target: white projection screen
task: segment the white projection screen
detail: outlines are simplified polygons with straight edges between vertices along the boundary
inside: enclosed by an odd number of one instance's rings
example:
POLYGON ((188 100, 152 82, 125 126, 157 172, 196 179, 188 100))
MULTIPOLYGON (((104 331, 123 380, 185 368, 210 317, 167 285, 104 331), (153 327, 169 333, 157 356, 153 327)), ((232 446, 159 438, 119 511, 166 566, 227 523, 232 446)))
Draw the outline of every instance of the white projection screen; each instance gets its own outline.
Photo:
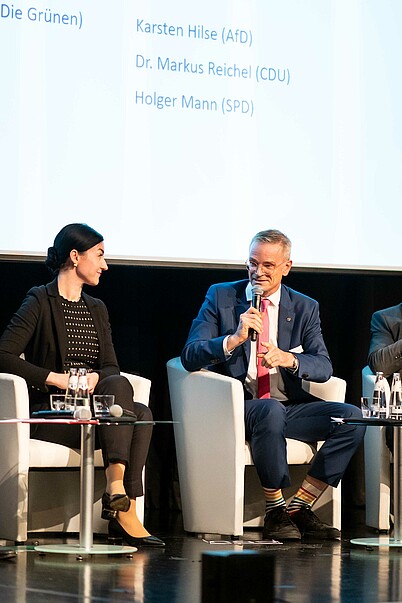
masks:
POLYGON ((44 254, 59 229, 68 222, 86 222, 104 234, 107 257, 148 261, 167 261, 235 264, 244 262, 251 236, 263 228, 279 228, 292 239, 295 266, 402 269, 400 248, 402 175, 402 90, 400 62, 402 54, 402 2, 389 0, 205 0, 196 3, 181 0, 15 0, 1 3, 0 28, 1 92, 0 96, 1 254, 44 254))

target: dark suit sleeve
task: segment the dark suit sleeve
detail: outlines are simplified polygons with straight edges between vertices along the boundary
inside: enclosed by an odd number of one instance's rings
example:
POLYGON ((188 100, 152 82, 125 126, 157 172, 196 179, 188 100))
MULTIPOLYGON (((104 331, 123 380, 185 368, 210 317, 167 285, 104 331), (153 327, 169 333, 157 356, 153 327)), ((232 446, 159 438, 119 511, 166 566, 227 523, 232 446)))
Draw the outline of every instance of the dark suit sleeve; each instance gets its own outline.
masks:
POLYGON ((9 373, 23 377, 27 381, 28 385, 43 388, 47 377, 50 371, 48 369, 37 366, 21 358, 20 355, 25 352, 33 337, 36 329, 40 313, 40 301, 35 295, 28 292, 27 296, 19 309, 15 314, 0 339, 0 372, 9 373))
POLYGON ((99 323, 97 324, 98 334, 101 346, 101 351, 100 366, 96 368, 96 372, 98 372, 101 379, 111 375, 119 374, 120 372, 112 340, 111 328, 107 309, 105 305, 101 300, 97 300, 97 311, 99 318, 99 323))
POLYGON ((303 348, 303 353, 299 354, 295 354, 299 361, 299 367, 297 372, 297 376, 309 381, 322 382, 327 381, 332 375, 332 364, 322 336, 320 316, 319 315, 319 307, 317 302, 310 302, 308 310, 302 313, 304 323, 301 332, 301 344, 303 348))
POLYGON ((195 371, 208 366, 225 362, 226 358, 223 349, 223 341, 226 335, 231 333, 225 331, 225 327, 222 323, 222 317, 218 307, 218 302, 217 298, 218 292, 216 285, 213 285, 208 291, 204 302, 195 320, 193 321, 188 338, 181 355, 182 364, 187 371, 195 371))
MULTIPOLYGON (((381 371, 387 377, 395 372, 400 372, 402 369, 402 339, 398 339, 398 331, 397 316, 388 316, 384 311, 380 311, 373 314, 371 322, 371 338, 369 350, 368 363, 373 372, 381 371)), ((400 323, 400 317, 398 322, 400 323)))

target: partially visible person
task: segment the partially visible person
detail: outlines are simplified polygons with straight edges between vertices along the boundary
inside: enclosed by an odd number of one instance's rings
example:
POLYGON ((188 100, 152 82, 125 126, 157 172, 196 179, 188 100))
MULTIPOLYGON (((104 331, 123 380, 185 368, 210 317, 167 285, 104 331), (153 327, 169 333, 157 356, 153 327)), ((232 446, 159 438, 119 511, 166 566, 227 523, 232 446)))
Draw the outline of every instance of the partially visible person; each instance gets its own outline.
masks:
MULTIPOLYGON (((401 304, 377 311, 372 315, 370 331, 371 333, 368 358, 368 364, 373 373, 382 372, 391 384, 393 373, 399 372, 402 378, 402 302, 401 304)), ((393 428, 388 426, 385 432, 386 442, 389 449, 393 452, 393 428)))
POLYGON ((379 371, 383 372, 386 378, 392 377, 392 374, 398 372, 402 375, 402 303, 391 307, 377 311, 372 315, 371 324, 371 335, 368 358, 368 364, 374 374, 379 371))
MULTIPOLYGON (((133 391, 130 382, 120 373, 113 345, 107 309, 103 302, 83 292, 83 285, 96 286, 103 272, 108 269, 104 256, 103 236, 86 224, 75 223, 65 226, 56 236, 53 246, 49 248, 46 264, 55 278, 49 284, 32 288, 0 338, 0 371, 22 376, 28 384, 31 412, 50 408, 50 393, 66 392, 70 367, 83 367, 87 369, 90 394, 114 394, 116 403, 135 414, 139 420, 152 421, 152 414, 147 406, 133 401, 133 391)), ((159 538, 149 535, 136 514, 136 498, 143 495, 142 472, 147 456, 152 432, 152 425, 124 425, 116 429, 105 426, 96 428, 96 447, 101 448, 105 466, 106 490, 102 498, 102 517, 109 520, 109 535, 122 538, 130 545, 164 546, 159 538)), ((39 424, 32 426, 31 437, 76 448, 80 447, 80 426, 39 424)))
POLYGON ((324 401, 309 394, 302 388, 302 380, 325 382, 332 376, 332 365, 322 336, 318 302, 282 284, 282 278, 290 273, 292 262, 290 258, 291 242, 284 234, 276 230, 266 230, 256 234, 251 241, 247 263, 248 279, 214 285, 208 291, 204 302, 193 323, 181 356, 183 365, 189 372, 204 368, 241 380, 244 387, 244 413, 246 437, 250 444, 253 458, 264 493, 266 504, 263 538, 289 540, 311 537, 319 539, 336 539, 341 536, 337 529, 322 522, 310 508, 329 485, 337 487, 350 460, 360 444, 365 432, 365 427, 353 425, 336 425, 331 417, 355 418, 361 416, 361 410, 350 404, 324 401), (325 441, 315 457, 306 478, 287 508, 282 489, 290 485, 286 446, 286 437, 306 442, 325 441), (262 299, 261 313, 251 305, 253 285, 260 287, 262 299), (258 332, 258 342, 250 341, 251 330, 258 332))

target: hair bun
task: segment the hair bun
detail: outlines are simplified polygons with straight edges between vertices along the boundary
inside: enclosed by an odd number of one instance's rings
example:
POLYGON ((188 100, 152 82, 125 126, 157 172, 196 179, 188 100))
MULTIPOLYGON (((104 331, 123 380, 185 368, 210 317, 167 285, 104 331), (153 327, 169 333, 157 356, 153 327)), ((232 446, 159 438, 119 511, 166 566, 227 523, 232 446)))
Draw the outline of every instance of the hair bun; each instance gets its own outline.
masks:
POLYGON ((53 246, 49 247, 47 257, 45 264, 55 277, 60 271, 71 266, 70 257, 71 250, 75 250, 79 253, 83 253, 103 241, 103 236, 92 228, 85 224, 81 223, 74 223, 64 226, 56 236, 54 240, 53 246))
POLYGON ((56 271, 59 269, 60 265, 59 257, 57 251, 54 246, 48 248, 47 257, 45 264, 51 271, 56 271))

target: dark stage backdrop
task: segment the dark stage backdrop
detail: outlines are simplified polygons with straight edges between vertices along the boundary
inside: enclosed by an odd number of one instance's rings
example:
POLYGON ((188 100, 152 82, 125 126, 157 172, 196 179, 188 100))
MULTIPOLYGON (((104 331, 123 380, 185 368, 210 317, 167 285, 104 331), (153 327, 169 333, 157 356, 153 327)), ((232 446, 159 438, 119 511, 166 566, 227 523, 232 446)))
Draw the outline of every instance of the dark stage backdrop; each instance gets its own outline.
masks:
MULTIPOLYGON (((180 354, 192 320, 198 311, 209 284, 245 278, 245 270, 233 269, 165 267, 149 267, 112 265, 102 277, 100 286, 87 292, 104 300, 109 310, 114 342, 121 369, 128 372, 135 372, 152 380, 151 405, 155 419, 164 420, 171 418, 167 378, 165 365, 169 359, 180 354)), ((334 374, 347 380, 347 401, 358 405, 361 388, 361 369, 366 364, 371 313, 376 310, 399 303, 402 298, 402 272, 376 274, 364 272, 324 273, 294 271, 283 281, 290 286, 318 300, 320 304, 323 334, 334 366, 334 374)), ((164 510, 181 508, 176 466, 173 430, 172 426, 156 426, 147 467, 147 506, 164 510)), ((0 327, 2 331, 30 287, 50 281, 48 273, 42 263, 25 261, 0 261, 0 274, 2 292, 0 306, 0 327)), ((344 480, 345 503, 356 505, 364 504, 363 453, 359 451, 350 466, 344 480)))

